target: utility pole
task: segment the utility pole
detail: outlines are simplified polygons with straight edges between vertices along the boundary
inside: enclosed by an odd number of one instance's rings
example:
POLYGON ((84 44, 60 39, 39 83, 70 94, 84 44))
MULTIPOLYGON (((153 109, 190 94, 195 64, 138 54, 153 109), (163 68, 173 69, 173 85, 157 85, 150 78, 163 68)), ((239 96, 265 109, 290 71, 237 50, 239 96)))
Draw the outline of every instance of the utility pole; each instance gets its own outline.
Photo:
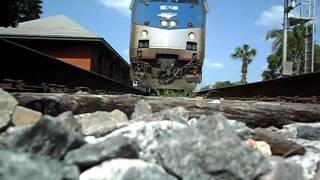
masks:
POLYGON ((317 21, 316 16, 317 18, 316 13, 316 0, 313 0, 313 31, 312 29, 313 33, 313 39, 312 54, 312 73, 316 71, 314 69, 315 61, 315 52, 316 36, 316 19, 317 21))
POLYGON ((284 12, 283 29, 283 50, 282 65, 283 69, 282 74, 282 76, 292 76, 293 67, 293 63, 288 61, 287 60, 287 52, 288 36, 288 32, 289 24, 288 17, 290 12, 292 8, 289 7, 289 0, 284 0, 284 12))
POLYGON ((314 72, 314 58, 315 52, 314 48, 315 44, 315 0, 305 0, 304 4, 305 4, 307 10, 306 14, 306 18, 308 21, 305 25, 306 32, 305 37, 305 66, 304 70, 305 74, 309 73, 314 72))
POLYGON ((305 27, 306 30, 305 35, 305 59, 304 72, 305 74, 313 72, 314 54, 313 31, 313 24, 306 24, 305 27))
POLYGON ((314 56, 315 34, 315 0, 289 0, 284 0, 284 9, 283 32, 283 60, 282 64, 283 68, 282 76, 291 76, 293 71, 293 62, 288 61, 288 52, 287 54, 288 46, 288 30, 290 27, 294 27, 298 25, 304 25, 306 30, 305 39, 305 56, 304 63, 305 61, 304 70, 305 73, 309 73, 314 71, 314 56), (290 13, 290 18, 289 16, 290 13))

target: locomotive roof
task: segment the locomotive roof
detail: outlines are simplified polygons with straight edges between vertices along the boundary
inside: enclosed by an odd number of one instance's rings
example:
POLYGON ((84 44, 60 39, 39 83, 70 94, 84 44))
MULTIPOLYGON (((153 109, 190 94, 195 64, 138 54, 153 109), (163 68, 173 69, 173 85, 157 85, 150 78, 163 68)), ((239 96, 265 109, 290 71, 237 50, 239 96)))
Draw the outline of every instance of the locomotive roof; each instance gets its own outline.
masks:
MULTIPOLYGON (((208 4, 208 0, 200 0, 198 1, 203 1, 205 3, 205 7, 207 12, 209 11, 208 6, 207 2, 208 4)), ((129 8, 132 9, 133 6, 135 1, 140 1, 138 0, 131 0, 131 3, 129 8)))
POLYGON ((17 28, 11 28, 13 27, 5 28, 0 28, 0 35, 24 36, 28 36, 49 37, 58 37, 81 38, 99 38, 98 36, 92 33, 67 17, 63 15, 60 15, 56 16, 38 19, 25 22, 19 23, 17 28))

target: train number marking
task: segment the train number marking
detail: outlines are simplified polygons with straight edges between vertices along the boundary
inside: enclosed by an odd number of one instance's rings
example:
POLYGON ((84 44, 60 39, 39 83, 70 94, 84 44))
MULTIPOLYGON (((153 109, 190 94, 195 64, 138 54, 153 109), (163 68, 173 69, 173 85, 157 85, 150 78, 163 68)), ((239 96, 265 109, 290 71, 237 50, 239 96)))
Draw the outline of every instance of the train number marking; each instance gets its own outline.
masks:
POLYGON ((160 8, 160 10, 173 10, 178 11, 179 9, 179 7, 177 6, 163 5, 161 5, 160 8))

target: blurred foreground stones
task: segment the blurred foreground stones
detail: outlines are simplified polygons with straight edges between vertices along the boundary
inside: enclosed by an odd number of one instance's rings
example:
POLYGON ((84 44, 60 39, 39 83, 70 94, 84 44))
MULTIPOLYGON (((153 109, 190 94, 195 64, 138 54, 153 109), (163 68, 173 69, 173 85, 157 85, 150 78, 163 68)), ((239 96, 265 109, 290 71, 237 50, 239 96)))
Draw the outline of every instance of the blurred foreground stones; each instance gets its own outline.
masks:
POLYGON ((116 96, 70 95, 61 94, 53 95, 19 94, 10 95, 0 89, 0 174, 1 180, 39 179, 58 180, 174 180, 314 180, 320 179, 320 105, 312 105, 280 103, 242 102, 219 101, 219 103, 209 103, 213 100, 178 98, 146 97, 129 95, 116 96), (281 115, 280 110, 284 110, 281 115))
POLYGON ((15 99, 15 98, 10 95, 10 94, 6 92, 1 89, 0 90, 0 131, 8 126, 9 122, 11 121, 11 117, 14 112, 15 109, 18 103, 15 99))

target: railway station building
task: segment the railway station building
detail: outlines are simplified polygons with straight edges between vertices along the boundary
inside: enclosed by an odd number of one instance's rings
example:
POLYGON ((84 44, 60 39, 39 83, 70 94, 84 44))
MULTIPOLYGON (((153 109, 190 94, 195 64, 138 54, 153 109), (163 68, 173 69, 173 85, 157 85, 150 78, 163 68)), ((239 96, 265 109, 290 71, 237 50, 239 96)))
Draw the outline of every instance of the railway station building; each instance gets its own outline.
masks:
POLYGON ((85 70, 90 71, 115 80, 131 86, 132 84, 129 75, 130 70, 129 65, 104 39, 90 32, 86 29, 64 15, 57 15, 59 16, 48 17, 21 23, 15 28, 0 28, 0 38, 5 39, 24 46, 36 51, 46 54, 69 64, 76 66, 85 70))

